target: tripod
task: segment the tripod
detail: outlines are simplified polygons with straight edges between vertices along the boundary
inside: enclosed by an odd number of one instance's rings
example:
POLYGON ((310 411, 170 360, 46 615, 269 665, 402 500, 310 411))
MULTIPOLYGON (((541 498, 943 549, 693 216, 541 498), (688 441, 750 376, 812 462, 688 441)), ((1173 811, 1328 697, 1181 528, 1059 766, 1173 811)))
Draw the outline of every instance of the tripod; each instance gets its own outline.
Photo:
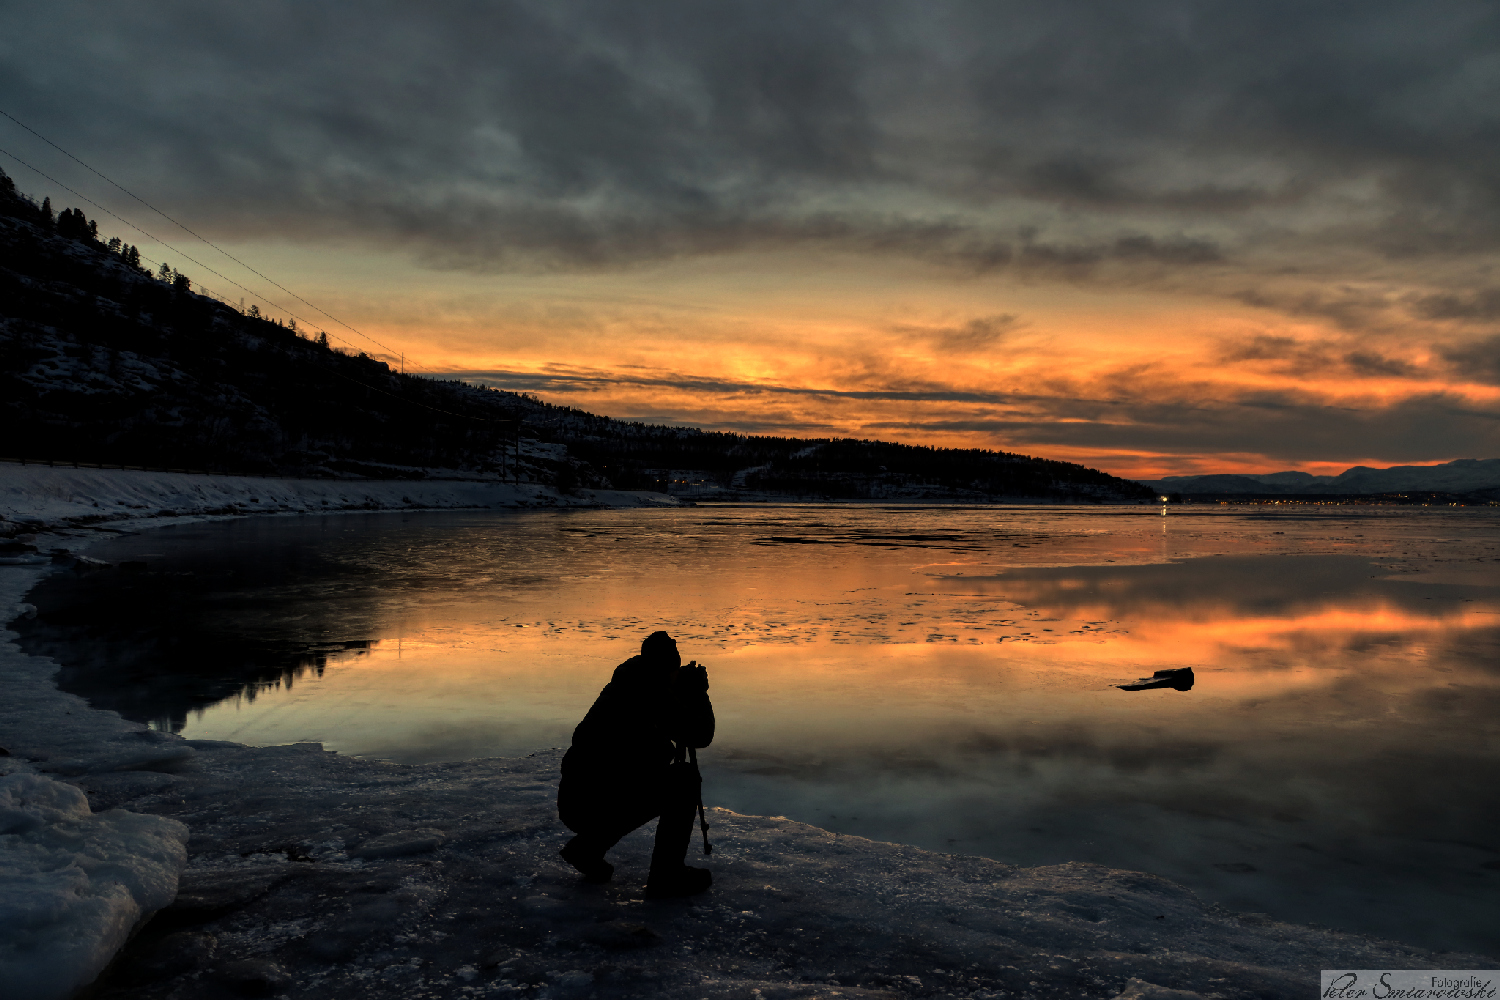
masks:
POLYGON ((689 747, 688 751, 690 763, 698 777, 698 798, 697 809, 703 841, 703 852, 706 856, 712 853, 712 846, 708 839, 708 833, 710 826, 706 819, 706 812, 702 799, 702 788, 701 773, 698 769, 696 753, 696 748, 689 747))

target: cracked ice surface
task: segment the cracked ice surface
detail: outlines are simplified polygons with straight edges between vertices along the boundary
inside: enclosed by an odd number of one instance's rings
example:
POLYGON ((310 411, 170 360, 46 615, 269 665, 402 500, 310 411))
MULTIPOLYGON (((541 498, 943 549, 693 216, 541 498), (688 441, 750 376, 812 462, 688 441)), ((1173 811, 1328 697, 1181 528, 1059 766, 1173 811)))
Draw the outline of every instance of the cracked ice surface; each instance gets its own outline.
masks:
MULTIPOLYGON (((617 849, 615 882, 584 886, 555 855, 565 837, 552 804, 560 753, 426 765, 398 765, 343 757, 312 744, 257 748, 154 734, 54 689, 52 662, 23 654, 6 635, 0 649, 0 727, 12 756, 0 757, 0 772, 70 782, 97 806, 185 822, 192 834, 177 896, 134 938, 95 995, 104 999, 203 1000, 241 993, 302 998, 527 997, 645 997, 783 1000, 818 997, 1305 997, 1323 968, 1487 968, 1494 958, 1440 953, 1215 909, 1181 886, 1151 875, 1077 863, 1030 869, 832 833, 788 820, 710 810, 715 844, 712 891, 686 901, 646 901, 640 888, 649 854, 649 829, 629 836, 617 849)), ((0 576, 0 608, 15 608, 41 569, 11 565, 0 576)))
MULTIPOLYGON (((438 765, 396 766, 345 758, 304 744, 276 748, 202 747, 188 783, 144 798, 137 806, 181 819, 193 828, 192 857, 177 902, 163 913, 164 929, 213 937, 214 954, 148 986, 116 985, 103 996, 214 997, 233 976, 270 976, 267 988, 294 997, 543 996, 791 997, 832 995, 1113 997, 1132 979, 1225 997, 1303 996, 1324 966, 1413 967, 1433 959, 1411 949, 1217 912, 1182 887, 1153 876, 1078 864, 1029 869, 833 834, 797 822, 712 810, 715 886, 708 894, 688 901, 646 902, 639 887, 651 846, 645 833, 633 834, 618 849, 616 882, 585 886, 555 856, 565 837, 551 804, 559 753, 438 765), (356 856, 367 842, 405 830, 443 830, 441 846, 376 860, 356 856)), ((140 963, 154 960, 143 944, 140 963)))

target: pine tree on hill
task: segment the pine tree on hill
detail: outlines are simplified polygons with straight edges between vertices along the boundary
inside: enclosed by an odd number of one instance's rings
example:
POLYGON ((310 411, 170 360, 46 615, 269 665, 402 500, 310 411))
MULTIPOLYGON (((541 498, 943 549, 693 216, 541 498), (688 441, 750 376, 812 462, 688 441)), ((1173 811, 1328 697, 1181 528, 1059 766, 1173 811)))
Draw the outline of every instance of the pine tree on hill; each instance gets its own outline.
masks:
POLYGON ((97 243, 97 224, 88 220, 82 210, 69 208, 64 210, 58 217, 56 227, 58 234, 65 237, 84 242, 97 243))

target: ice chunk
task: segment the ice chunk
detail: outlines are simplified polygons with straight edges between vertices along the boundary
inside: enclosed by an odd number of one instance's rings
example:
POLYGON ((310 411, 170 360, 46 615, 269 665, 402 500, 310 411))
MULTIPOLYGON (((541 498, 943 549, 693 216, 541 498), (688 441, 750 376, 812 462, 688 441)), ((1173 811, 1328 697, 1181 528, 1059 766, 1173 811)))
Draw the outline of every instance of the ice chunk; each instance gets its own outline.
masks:
POLYGON ((588 972, 578 969, 570 970, 549 972, 550 985, 543 992, 543 997, 561 1000, 565 998, 580 997, 591 990, 595 978, 588 972))
POLYGON ((417 828, 411 830, 394 832, 381 835, 366 841, 350 852, 353 857, 372 859, 396 857, 430 851, 441 845, 444 839, 444 832, 431 828, 417 828))
POLYGON ((50 1000, 67 997, 92 981, 146 916, 172 901, 186 857, 187 826, 175 820, 115 810, 93 815, 82 790, 36 774, 13 774, 0 778, 0 924, 6 931, 0 942, 0 982, 6 983, 6 1000, 50 1000))
POLYGON ((204 967, 212 960, 217 946, 217 939, 214 935, 193 931, 179 931, 165 936, 140 957, 133 962, 126 975, 128 980, 143 983, 169 978, 204 967))
POLYGON ((1121 992, 1116 996, 1115 1000, 1204 1000, 1203 994, 1197 992, 1174 989, 1161 986, 1132 977, 1121 992))
POLYGON ((177 736, 152 730, 138 730, 100 741, 85 756, 49 761, 44 770, 69 776, 118 771, 167 769, 181 766, 196 754, 195 749, 177 736))
POLYGON ((163 792, 183 783, 184 779, 180 776, 151 771, 123 771, 88 775, 68 782, 82 789, 89 797, 91 806, 98 811, 125 805, 134 799, 163 792))
POLYGON ((1155 671, 1151 678, 1143 678, 1132 684, 1115 685, 1120 689, 1130 691, 1170 688, 1179 691, 1189 691, 1194 685, 1195 677, 1191 666, 1182 668, 1171 668, 1155 671))
POLYGON ((241 993, 262 995, 274 993, 288 985, 292 979, 280 963, 268 958, 256 957, 227 962, 220 970, 218 978, 241 993))
POLYGON ((608 949, 634 949, 655 946, 663 941, 662 936, 650 927, 644 924, 624 919, 616 919, 593 925, 585 935, 586 941, 608 949))

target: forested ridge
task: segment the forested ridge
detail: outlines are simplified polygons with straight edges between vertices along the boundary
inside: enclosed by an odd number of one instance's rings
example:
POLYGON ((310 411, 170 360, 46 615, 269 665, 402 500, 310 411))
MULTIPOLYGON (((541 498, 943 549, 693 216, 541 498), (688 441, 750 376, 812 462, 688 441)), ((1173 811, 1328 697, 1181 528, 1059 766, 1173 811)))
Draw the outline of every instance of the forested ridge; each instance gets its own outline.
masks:
POLYGON ((378 358, 333 349, 326 335, 231 306, 194 290, 192 278, 164 262, 153 271, 136 248, 116 238, 105 241, 83 211, 36 204, 0 171, 0 416, 5 428, 4 457, 311 476, 424 477, 442 470, 478 476, 523 476, 563 487, 662 488, 676 473, 695 471, 724 489, 829 498, 1022 496, 1133 499, 1150 494, 1144 487, 1079 465, 985 450, 932 448, 875 441, 754 436, 615 420, 514 393, 400 373, 378 358))

